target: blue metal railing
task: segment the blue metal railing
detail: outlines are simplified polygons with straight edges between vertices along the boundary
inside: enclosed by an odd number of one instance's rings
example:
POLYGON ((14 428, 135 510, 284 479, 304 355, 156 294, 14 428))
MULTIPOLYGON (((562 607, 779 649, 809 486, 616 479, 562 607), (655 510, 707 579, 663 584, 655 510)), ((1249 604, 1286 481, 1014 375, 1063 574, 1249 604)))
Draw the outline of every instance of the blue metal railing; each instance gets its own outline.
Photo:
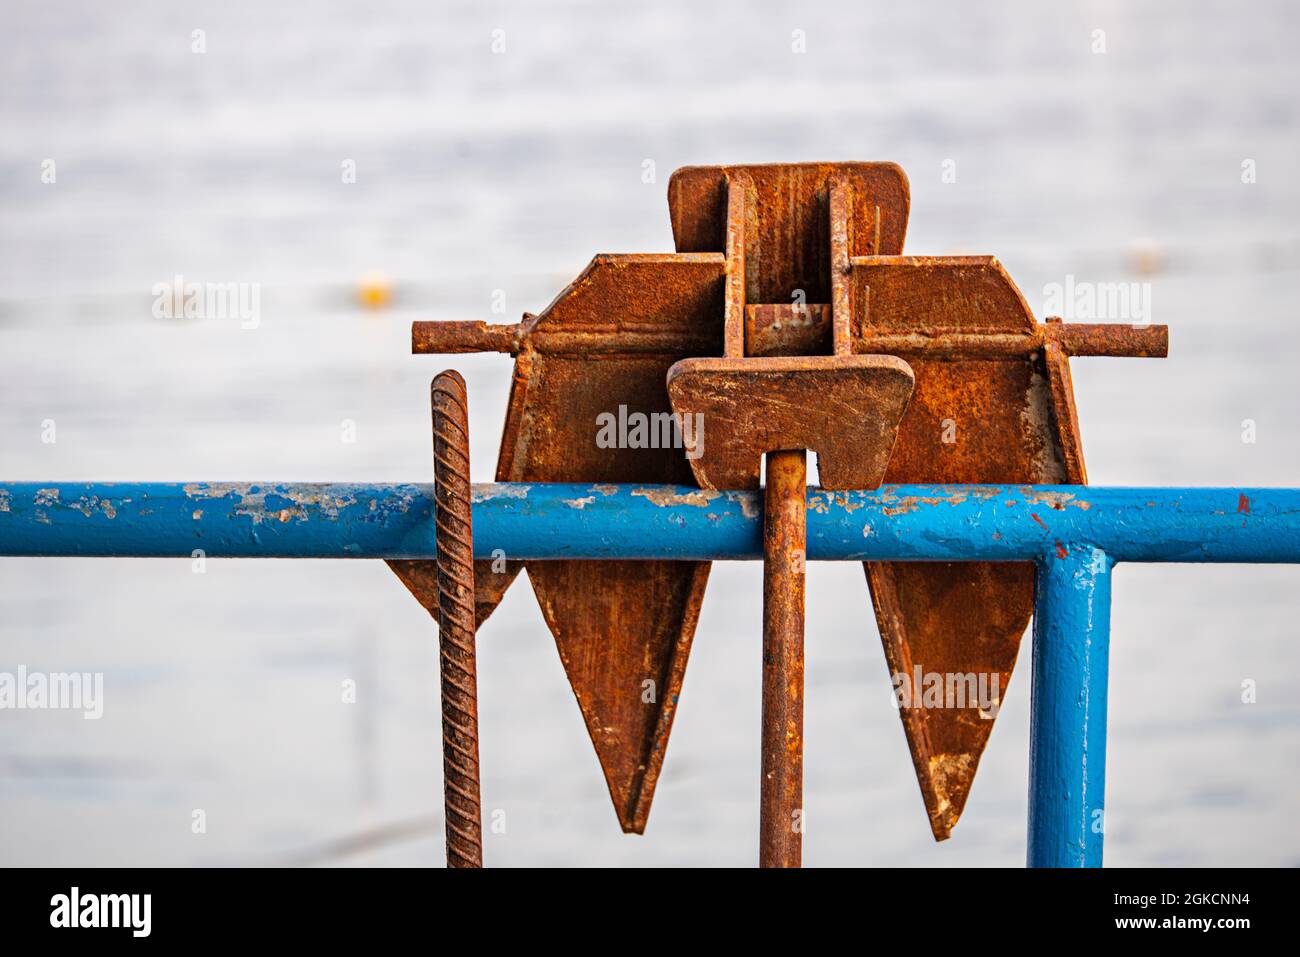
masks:
MULTIPOLYGON (((860 493, 808 489, 807 549, 810 560, 931 561, 1035 561, 1038 568, 1034 618, 1028 863, 1032 866, 1100 866, 1102 857, 1111 573, 1116 562, 1300 562, 1300 489, 1108 488, 1073 486, 943 486, 907 485, 860 493)), ((184 556, 286 558, 434 558, 432 485, 237 483, 2 483, 0 487, 0 556, 184 556)), ((520 559, 762 559, 762 500, 759 492, 710 492, 688 487, 636 485, 497 484, 475 486, 473 513, 475 556, 520 559)))

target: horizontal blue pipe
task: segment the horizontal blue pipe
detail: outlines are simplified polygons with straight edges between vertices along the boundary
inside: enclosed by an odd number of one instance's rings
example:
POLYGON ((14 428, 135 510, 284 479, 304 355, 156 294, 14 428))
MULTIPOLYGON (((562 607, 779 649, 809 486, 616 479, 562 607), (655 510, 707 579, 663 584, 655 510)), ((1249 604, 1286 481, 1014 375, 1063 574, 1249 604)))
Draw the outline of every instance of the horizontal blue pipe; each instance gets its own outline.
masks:
MULTIPOLYGON (((808 491, 808 558, 818 560, 1029 560, 1051 555, 1071 543, 1092 544, 1117 561, 1170 562, 1300 562, 1300 489, 1122 488, 1067 486, 908 486, 886 486, 871 492, 808 491)), ((313 558, 433 558, 434 552, 433 494, 430 484, 121 483, 0 483, 0 556, 187 556, 200 549, 212 557, 313 558)), ((487 558, 499 549, 508 558, 762 559, 761 494, 646 485, 490 484, 474 486, 473 518, 476 556, 487 558)))

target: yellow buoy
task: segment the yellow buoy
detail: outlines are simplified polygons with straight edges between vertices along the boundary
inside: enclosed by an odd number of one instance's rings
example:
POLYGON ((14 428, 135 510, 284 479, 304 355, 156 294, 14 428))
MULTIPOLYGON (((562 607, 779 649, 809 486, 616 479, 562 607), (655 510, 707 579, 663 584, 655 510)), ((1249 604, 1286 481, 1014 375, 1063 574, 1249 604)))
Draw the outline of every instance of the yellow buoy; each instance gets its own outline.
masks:
POLYGON ((1140 275, 1155 275, 1163 270, 1165 260, 1162 246, 1154 239, 1140 238, 1133 241, 1130 245, 1130 261, 1133 271, 1140 275))
POLYGON ((364 306, 373 309, 379 309, 388 305, 392 297, 392 283, 388 276, 378 271, 370 271, 361 277, 357 292, 359 302, 364 306))

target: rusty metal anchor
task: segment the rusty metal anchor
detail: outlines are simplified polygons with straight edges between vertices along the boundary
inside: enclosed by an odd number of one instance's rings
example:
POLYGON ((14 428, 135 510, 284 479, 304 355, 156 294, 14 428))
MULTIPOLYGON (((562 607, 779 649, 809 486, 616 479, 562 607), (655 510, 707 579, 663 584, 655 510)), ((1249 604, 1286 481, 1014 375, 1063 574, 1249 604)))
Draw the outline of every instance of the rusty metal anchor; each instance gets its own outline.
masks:
MULTIPOLYGON (((892 164, 851 163, 687 168, 675 172, 668 190, 676 254, 600 255, 541 313, 513 326, 423 321, 412 326, 413 352, 505 351, 517 357, 497 471, 497 481, 692 484, 720 488, 757 487, 761 455, 767 458, 764 673, 764 863, 798 864, 798 831, 788 826, 800 803, 802 692, 802 521, 805 448, 818 452, 821 484, 831 488, 869 488, 884 482, 1039 484, 1086 481, 1067 362, 1071 355, 1164 356, 1166 328, 1039 323, 993 257, 902 257, 909 201, 906 177, 892 164), (598 417, 621 409, 649 416, 704 413, 704 448, 604 447, 595 441, 598 417)), ((525 565, 589 729, 623 830, 643 832, 662 763, 708 573, 708 562, 545 561, 525 565), (649 703, 641 692, 648 679, 657 691, 649 703)), ((1005 690, 1033 606, 1032 565, 985 563, 876 563, 865 566, 890 672, 994 673, 1005 690)), ((914 701, 901 715, 934 836, 946 839, 961 813, 992 724, 977 708, 926 709, 914 701)), ((475 563, 476 624, 490 615, 521 566, 475 563)), ((425 607, 433 607, 436 575, 422 562, 391 562, 394 570, 425 607)))

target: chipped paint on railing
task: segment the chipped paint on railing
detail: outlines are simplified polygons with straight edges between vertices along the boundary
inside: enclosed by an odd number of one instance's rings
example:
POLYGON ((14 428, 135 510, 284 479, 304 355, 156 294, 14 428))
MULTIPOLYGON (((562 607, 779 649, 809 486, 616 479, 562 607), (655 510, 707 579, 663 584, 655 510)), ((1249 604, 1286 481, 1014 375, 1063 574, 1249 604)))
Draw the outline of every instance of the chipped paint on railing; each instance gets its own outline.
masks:
MULTIPOLYGON (((1300 554, 1300 491, 1289 489, 1157 489, 1062 486, 909 486, 885 486, 873 492, 807 490, 808 558, 812 560, 927 561, 1022 561, 1051 556, 1072 543, 1092 543, 1118 561, 1294 561, 1300 554)), ((431 558, 434 552, 433 488, 430 484, 248 483, 163 484, 0 483, 0 555, 103 555, 186 556, 199 547, 212 557, 431 558)), ((711 492, 680 486, 499 483, 473 486, 476 557, 491 558, 497 549, 513 559, 760 559, 762 552, 760 492, 711 492)))

